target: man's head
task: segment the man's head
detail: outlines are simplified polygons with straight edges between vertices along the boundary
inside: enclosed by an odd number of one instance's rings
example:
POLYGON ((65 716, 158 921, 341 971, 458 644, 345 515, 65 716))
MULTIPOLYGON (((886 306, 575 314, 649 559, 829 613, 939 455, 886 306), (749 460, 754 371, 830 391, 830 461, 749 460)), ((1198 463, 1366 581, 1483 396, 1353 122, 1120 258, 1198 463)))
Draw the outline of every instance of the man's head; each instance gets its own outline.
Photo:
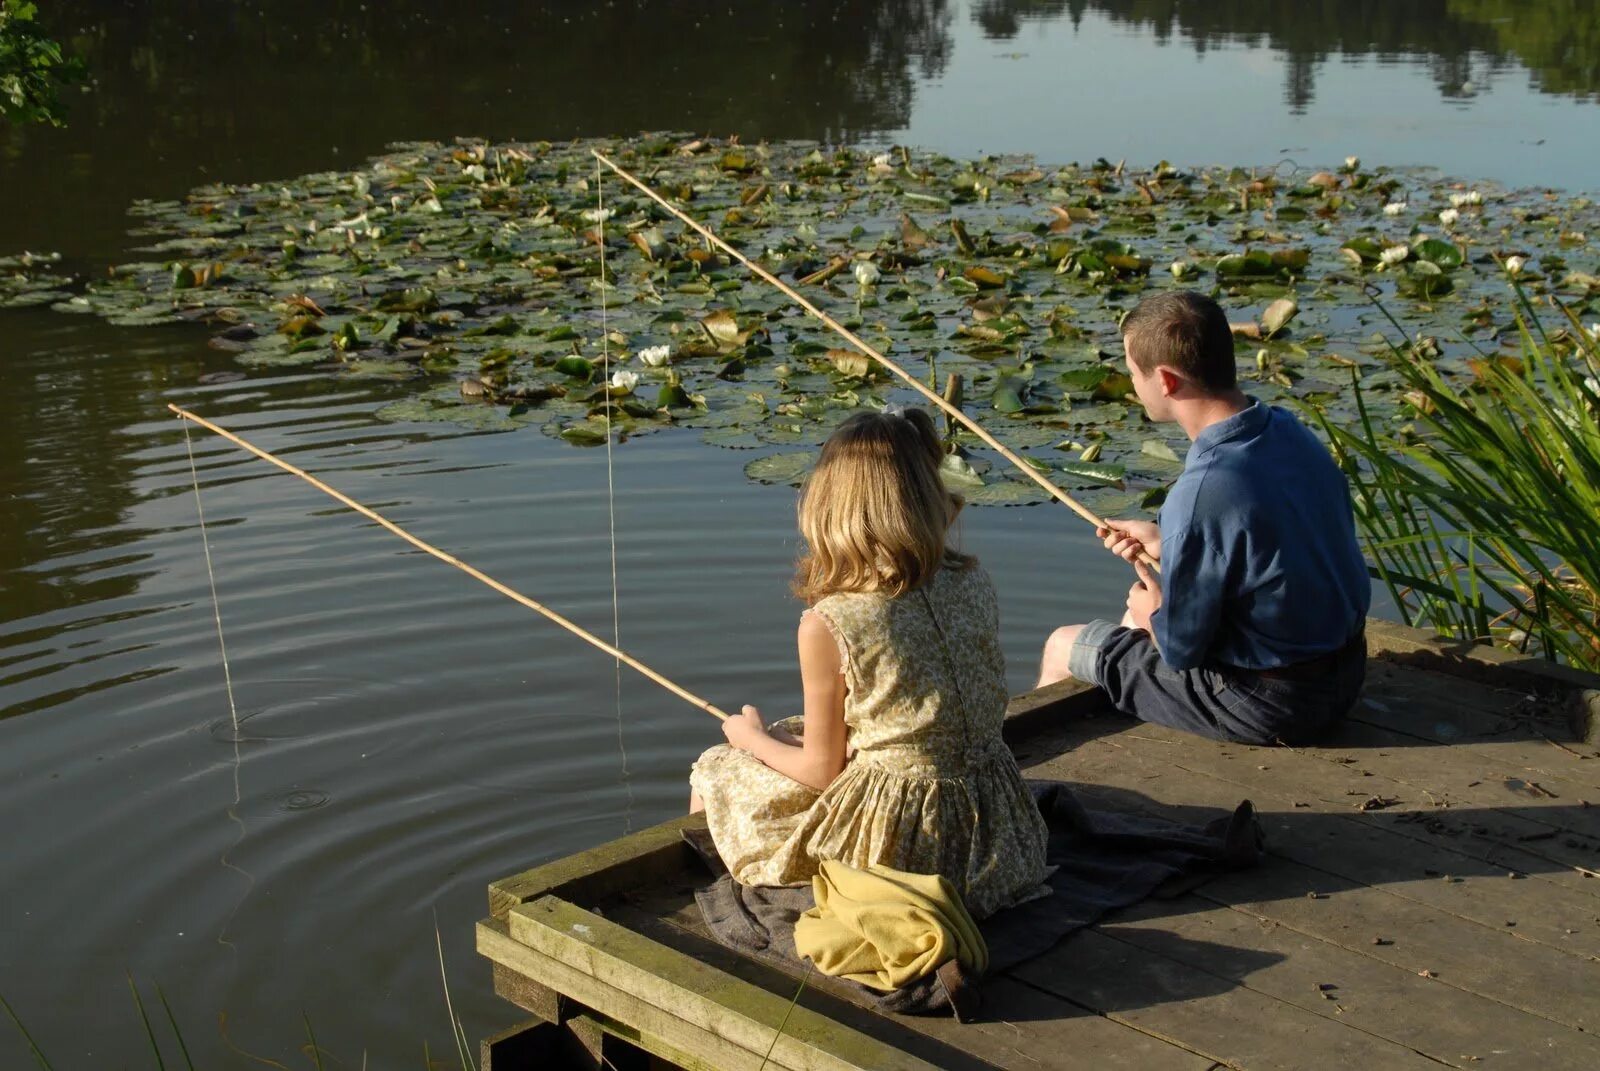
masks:
POLYGON ((1172 402, 1229 395, 1237 389, 1233 336, 1225 314, 1213 300, 1189 290, 1160 293, 1144 300, 1122 320, 1121 329, 1129 371, 1139 397, 1153 420, 1173 420, 1172 402))

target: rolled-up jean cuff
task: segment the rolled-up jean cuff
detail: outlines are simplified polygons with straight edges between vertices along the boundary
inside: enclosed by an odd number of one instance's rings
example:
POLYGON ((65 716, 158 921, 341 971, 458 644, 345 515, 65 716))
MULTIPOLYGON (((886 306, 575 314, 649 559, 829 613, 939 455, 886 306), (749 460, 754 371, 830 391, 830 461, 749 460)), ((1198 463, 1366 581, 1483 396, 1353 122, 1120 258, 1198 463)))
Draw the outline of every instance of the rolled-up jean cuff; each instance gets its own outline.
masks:
POLYGON ((1116 623, 1101 619, 1096 619, 1083 626, 1079 632, 1069 653, 1068 669, 1072 677, 1080 681, 1098 685, 1098 665, 1100 649, 1113 631, 1119 627, 1116 623))

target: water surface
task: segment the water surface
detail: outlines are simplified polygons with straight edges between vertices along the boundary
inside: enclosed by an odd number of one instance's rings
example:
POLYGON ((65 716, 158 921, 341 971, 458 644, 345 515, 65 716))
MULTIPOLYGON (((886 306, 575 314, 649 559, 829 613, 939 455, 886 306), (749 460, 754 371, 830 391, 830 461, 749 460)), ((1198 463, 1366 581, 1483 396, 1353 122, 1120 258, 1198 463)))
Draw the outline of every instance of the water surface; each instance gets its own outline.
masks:
MULTIPOLYGON (((456 1007, 474 1038, 510 1021, 470 943, 489 880, 663 819, 684 806, 686 765, 718 736, 714 723, 538 619, 222 442, 194 440, 237 705, 237 730, 225 691, 184 436, 162 407, 173 400, 215 417, 489 572, 603 634, 612 624, 605 457, 530 434, 488 435, 377 423, 371 411, 409 389, 394 383, 253 372, 241 382, 201 328, 127 329, 35 310, 0 313, 0 818, 9 834, 0 885, 0 987, 60 1067, 135 1064, 142 1036, 123 973, 163 985, 203 1065, 247 1064, 229 1045, 300 1067, 301 1012, 344 1066, 411 1066, 450 1047, 433 938, 437 918, 456 1007)), ((176 198, 198 182, 262 180, 348 165, 397 140, 474 136, 549 139, 659 129, 925 145, 956 154, 1025 150, 1046 160, 1328 165, 1349 154, 1507 182, 1589 189, 1600 126, 1600 30, 1585 4, 1446 0, 1410 3, 858 2, 728 6, 685 3, 450 5, 280 1, 247 8, 168 0, 53 4, 50 21, 89 61, 96 83, 73 103, 67 130, 0 130, 0 251, 55 248, 86 272, 127 256, 125 208, 134 197, 176 198)), ((618 450, 615 472, 622 645, 719 704, 794 709, 793 491, 748 484, 742 455, 664 433, 618 450)), ((999 584, 1013 686, 1026 686, 1037 646, 1051 624, 1117 609, 1130 579, 1064 509, 972 510, 961 533, 999 584)), ((27 1059, 19 1038, 0 1031, 6 1062, 27 1059)))

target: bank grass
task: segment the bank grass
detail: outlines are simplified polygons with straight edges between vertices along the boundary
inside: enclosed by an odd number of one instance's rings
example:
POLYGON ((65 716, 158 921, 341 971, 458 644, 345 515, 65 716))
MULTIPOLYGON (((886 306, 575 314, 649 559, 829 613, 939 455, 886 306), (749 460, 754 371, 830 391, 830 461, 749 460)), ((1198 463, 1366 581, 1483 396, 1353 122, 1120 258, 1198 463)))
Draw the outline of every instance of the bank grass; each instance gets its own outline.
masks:
POLYGON ((1348 477, 1373 576, 1381 581, 1409 626, 1427 625, 1452 638, 1487 641, 1600 672, 1600 377, 1600 348, 1572 310, 1551 299, 1562 324, 1552 333, 1514 279, 1519 354, 1481 353, 1453 383, 1417 346, 1390 344, 1382 356, 1386 370, 1397 375, 1411 424, 1379 424, 1372 414, 1359 370, 1352 369, 1356 421, 1341 424, 1322 406, 1308 406, 1348 477))

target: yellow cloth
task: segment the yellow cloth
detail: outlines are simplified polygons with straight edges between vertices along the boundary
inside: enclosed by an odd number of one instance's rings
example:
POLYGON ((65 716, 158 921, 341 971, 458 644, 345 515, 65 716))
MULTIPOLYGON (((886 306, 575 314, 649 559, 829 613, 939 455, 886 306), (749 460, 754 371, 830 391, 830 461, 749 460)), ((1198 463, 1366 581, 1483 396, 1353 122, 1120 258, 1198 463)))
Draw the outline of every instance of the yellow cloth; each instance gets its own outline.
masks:
POLYGON ((897 989, 931 973, 952 957, 979 975, 988 967, 988 949, 976 925, 952 884, 941 875, 912 874, 874 863, 863 871, 832 860, 822 861, 812 883, 816 904, 796 922, 794 934, 798 952, 813 961, 819 971, 881 990, 897 989))

